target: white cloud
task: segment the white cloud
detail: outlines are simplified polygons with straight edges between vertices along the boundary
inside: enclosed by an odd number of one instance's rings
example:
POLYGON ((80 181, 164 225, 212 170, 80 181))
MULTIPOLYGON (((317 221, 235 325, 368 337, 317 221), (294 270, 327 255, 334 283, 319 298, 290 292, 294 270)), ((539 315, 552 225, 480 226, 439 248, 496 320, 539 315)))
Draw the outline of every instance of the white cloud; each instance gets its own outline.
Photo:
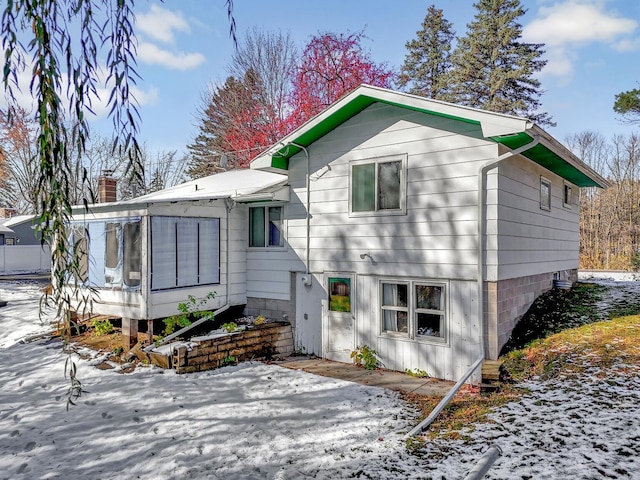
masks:
POLYGON ((630 38, 626 39, 623 39, 617 42, 613 45, 614 49, 619 52, 628 52, 633 51, 640 50, 640 38, 630 38))
POLYGON ((191 29, 190 24, 181 13, 172 11, 157 5, 152 5, 147 13, 138 14, 136 18, 136 31, 140 39, 137 49, 137 58, 139 62, 156 65, 175 70, 186 70, 195 68, 205 62, 205 56, 198 52, 189 52, 179 51, 173 48, 167 48, 159 46, 161 44, 173 46, 176 44, 176 33, 190 33, 191 29))
MULTIPOLYGON (((113 85, 113 78, 107 83, 108 74, 105 69, 100 69, 97 73, 96 86, 96 94, 91 97, 91 108, 92 114, 87 111, 89 121, 106 118, 108 116, 109 108, 107 104, 113 85)), ((16 104, 31 112, 37 107, 35 99, 31 93, 30 88, 30 83, 32 80, 32 69, 29 64, 26 67, 17 71, 18 85, 13 87, 16 104)), ((157 88, 153 87, 143 90, 136 86, 132 85, 130 91, 136 105, 140 106, 157 104, 159 95, 157 88)), ((67 79, 67 74, 62 72, 63 87, 59 93, 62 105, 66 106, 69 104, 68 89, 65 83, 67 79)), ((0 96, 0 108, 6 108, 9 103, 5 95, 0 96)), ((34 84, 34 88, 38 87, 34 84)))
POLYGON ((581 44, 597 41, 611 42, 623 35, 631 34, 638 27, 638 22, 632 19, 623 18, 603 10, 604 4, 577 0, 557 4, 550 7, 541 7, 539 14, 539 18, 528 24, 524 30, 523 35, 528 41, 543 42, 550 46, 560 46, 570 44, 581 44))
POLYGON ((622 17, 615 13, 605 10, 605 3, 600 0, 570 0, 562 2, 556 3, 551 6, 540 8, 537 18, 523 28, 523 39, 528 42, 544 43, 547 53, 546 57, 548 62, 542 73, 560 77, 570 77, 574 70, 573 62, 576 57, 576 53, 580 48, 593 43, 604 43, 619 51, 626 51, 640 47, 640 40, 625 37, 633 34, 638 26, 638 21, 622 17))
POLYGON ((153 39, 163 43, 171 44, 175 44, 175 38, 174 31, 178 31, 188 33, 190 32, 190 26, 183 16, 179 13, 174 12, 156 5, 151 5, 151 9, 149 12, 136 15, 136 31, 140 32, 153 39))
POLYGON ((153 43, 145 42, 141 42, 137 47, 138 60, 145 63, 163 66, 171 69, 182 70, 192 69, 204 63, 206 59, 203 54, 197 53, 173 52, 162 49, 153 43))

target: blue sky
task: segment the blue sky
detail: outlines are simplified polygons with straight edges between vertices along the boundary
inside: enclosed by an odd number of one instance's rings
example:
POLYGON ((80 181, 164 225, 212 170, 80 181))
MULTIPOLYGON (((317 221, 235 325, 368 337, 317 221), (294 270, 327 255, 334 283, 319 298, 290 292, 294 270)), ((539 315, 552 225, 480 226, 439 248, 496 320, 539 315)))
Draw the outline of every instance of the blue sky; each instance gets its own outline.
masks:
MULTIPOLYGON (((630 134, 636 127, 623 124, 612 110, 614 94, 640 86, 640 3, 636 0, 523 0, 528 12, 522 19, 525 41, 546 43, 548 65, 539 76, 544 91, 543 108, 552 115, 558 126, 546 129, 562 142, 567 135, 586 130, 596 130, 608 137, 617 133, 630 134)), ((229 28, 224 0, 167 0, 163 3, 153 1, 137 3, 138 70, 142 77, 138 84, 137 92, 142 120, 140 139, 153 150, 176 150, 184 152, 197 133, 195 114, 202 94, 210 83, 222 83, 227 75, 226 69, 234 47, 228 34, 229 28)), ((475 12, 472 0, 436 0, 423 2, 416 0, 234 0, 234 14, 240 39, 248 28, 257 25, 267 30, 290 32, 300 51, 311 36, 319 31, 356 32, 364 29, 368 38, 364 43, 374 60, 399 70, 406 54, 405 43, 415 37, 430 3, 442 8, 459 36, 463 35, 475 12)), ((111 122, 96 120, 95 127, 106 132, 111 122)))

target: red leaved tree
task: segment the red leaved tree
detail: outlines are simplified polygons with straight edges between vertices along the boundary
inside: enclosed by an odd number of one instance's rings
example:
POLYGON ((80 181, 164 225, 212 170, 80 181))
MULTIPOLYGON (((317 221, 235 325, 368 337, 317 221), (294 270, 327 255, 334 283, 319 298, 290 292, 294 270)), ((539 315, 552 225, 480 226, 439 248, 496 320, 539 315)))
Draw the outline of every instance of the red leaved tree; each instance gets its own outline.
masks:
POLYGON ((304 50, 299 67, 293 80, 292 109, 288 122, 292 130, 323 110, 342 96, 363 83, 380 87, 391 88, 396 76, 384 63, 378 64, 371 59, 369 53, 362 47, 361 42, 365 37, 364 32, 350 34, 322 33, 313 37, 304 50))

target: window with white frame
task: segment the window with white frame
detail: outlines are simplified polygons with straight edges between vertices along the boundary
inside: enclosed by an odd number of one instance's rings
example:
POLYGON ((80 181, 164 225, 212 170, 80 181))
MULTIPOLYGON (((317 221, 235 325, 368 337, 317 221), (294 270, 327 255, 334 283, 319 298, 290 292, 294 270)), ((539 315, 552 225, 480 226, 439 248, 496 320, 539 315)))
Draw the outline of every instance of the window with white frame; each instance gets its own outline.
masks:
POLYGON ((541 176, 540 179, 540 208, 544 210, 551 211, 551 181, 541 176))
POLYGON ((249 247, 280 247, 284 245, 283 230, 283 208, 280 204, 279 206, 258 206, 249 208, 249 247))
POLYGON ((572 186, 569 184, 565 182, 563 188, 563 206, 567 208, 571 208, 572 202, 572 186))
MULTIPOLYGON (((151 289, 155 290, 220 283, 220 220, 215 218, 158 216, 151 216, 151 289)), ((129 263, 125 256, 125 266, 129 263)))
POLYGON ((398 156, 384 157, 368 160, 351 162, 350 167, 350 214, 355 215, 361 215, 399 213, 405 213, 405 197, 406 155, 398 156))
POLYGON ((446 336, 446 284, 417 281, 401 282, 396 282, 384 280, 380 282, 381 298, 381 313, 382 333, 401 336, 413 339, 432 340, 444 340, 446 336))

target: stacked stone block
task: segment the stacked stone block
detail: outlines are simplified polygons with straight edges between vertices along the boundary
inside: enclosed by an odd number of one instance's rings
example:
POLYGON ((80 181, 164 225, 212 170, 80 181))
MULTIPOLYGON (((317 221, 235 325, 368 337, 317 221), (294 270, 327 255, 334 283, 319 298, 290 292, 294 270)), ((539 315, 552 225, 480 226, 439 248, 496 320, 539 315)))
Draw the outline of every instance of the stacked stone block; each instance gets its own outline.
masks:
POLYGON ((270 357, 274 355, 287 355, 293 352, 293 336, 291 326, 288 322, 276 322, 254 326, 247 330, 209 339, 192 340, 196 345, 189 349, 184 345, 173 348, 171 360, 171 366, 179 373, 187 373, 214 369, 225 365, 231 357, 234 361, 244 361, 259 357, 270 357))

